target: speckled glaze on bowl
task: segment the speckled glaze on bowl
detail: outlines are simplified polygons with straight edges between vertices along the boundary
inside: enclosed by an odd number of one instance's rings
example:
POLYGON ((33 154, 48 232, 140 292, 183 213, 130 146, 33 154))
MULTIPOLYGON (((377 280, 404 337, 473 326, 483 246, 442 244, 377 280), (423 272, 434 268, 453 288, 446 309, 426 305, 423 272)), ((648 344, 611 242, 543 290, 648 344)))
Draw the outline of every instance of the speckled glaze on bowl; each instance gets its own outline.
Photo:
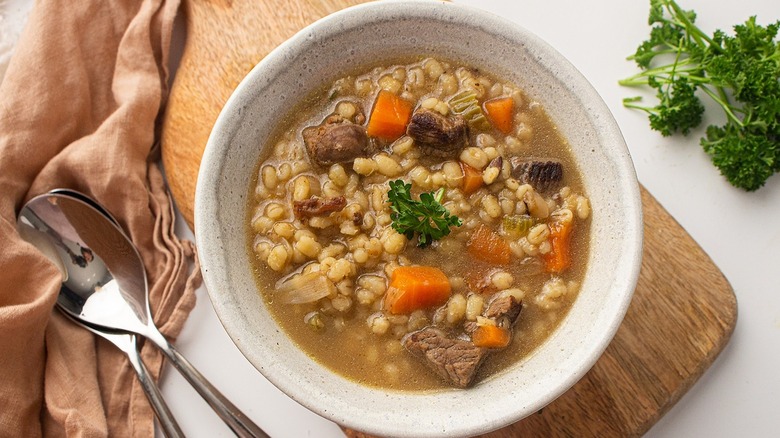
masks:
POLYGON ((603 101, 582 75, 556 51, 523 28, 483 11, 455 4, 432 1, 382 1, 349 8, 313 23, 271 53, 249 73, 228 101, 214 127, 201 164, 195 203, 195 231, 206 286, 221 322, 242 353, 267 378, 290 397, 319 414, 342 425, 377 435, 402 437, 467 436, 488 432, 519 420, 548 404, 578 381, 598 359, 614 335, 631 300, 639 272, 642 243, 641 201, 633 166, 620 131, 603 101), (431 55, 472 64, 515 83, 541 103, 573 148, 593 207, 590 257, 579 297, 559 329, 530 357, 466 390, 446 390, 420 393, 387 391, 363 386, 334 374, 299 350, 277 326, 256 289, 247 252, 245 221, 250 180, 263 148, 292 101, 298 102, 322 84, 335 80, 360 66, 381 61, 376 54, 386 58, 408 55, 431 55))

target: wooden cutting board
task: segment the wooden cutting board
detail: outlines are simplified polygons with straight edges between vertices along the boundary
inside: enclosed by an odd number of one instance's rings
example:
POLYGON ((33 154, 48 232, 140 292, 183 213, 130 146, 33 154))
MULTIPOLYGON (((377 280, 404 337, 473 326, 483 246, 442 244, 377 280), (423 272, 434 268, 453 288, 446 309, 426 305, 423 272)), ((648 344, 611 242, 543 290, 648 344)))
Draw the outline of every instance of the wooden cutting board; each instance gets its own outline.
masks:
MULTIPOLYGON (((486 436, 497 438, 523 436, 576 436, 617 437, 642 435, 672 407, 712 363, 728 341, 736 323, 737 303, 731 286, 707 255, 643 187, 642 196, 645 218, 645 238, 644 257, 635 296, 624 321, 608 349, 588 374, 569 391, 538 413, 486 436)), ((179 209, 192 227, 194 193, 199 163, 211 128, 227 98, 243 77, 265 54, 306 25, 331 12, 361 2, 357 0, 183 0, 188 36, 165 115, 162 134, 162 155, 169 184, 179 209)), ((345 430, 349 437, 367 437, 362 433, 345 430)))

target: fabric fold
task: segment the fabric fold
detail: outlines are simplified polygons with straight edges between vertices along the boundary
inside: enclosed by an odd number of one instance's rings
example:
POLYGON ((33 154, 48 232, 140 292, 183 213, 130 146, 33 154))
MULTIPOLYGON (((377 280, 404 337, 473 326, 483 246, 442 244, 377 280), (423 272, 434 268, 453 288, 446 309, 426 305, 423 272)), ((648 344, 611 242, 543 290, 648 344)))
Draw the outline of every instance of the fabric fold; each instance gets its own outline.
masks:
MULTIPOLYGON (((175 214, 160 170, 151 155, 157 143, 157 122, 167 99, 169 47, 179 0, 138 0, 100 1, 38 0, 32 10, 0 88, 0 234, 4 247, 0 254, 0 389, 0 436, 154 436, 154 415, 124 354, 107 342, 76 326, 52 309, 61 285, 60 273, 42 254, 21 239, 16 229, 16 217, 25 200, 56 187, 76 189, 96 199, 115 216, 141 252, 149 281, 151 306, 155 321, 169 339, 175 339, 193 307, 200 276, 194 244, 179 240, 174 233, 175 214)), ((157 378, 163 366, 162 354, 147 342, 140 353, 152 375, 157 378)))

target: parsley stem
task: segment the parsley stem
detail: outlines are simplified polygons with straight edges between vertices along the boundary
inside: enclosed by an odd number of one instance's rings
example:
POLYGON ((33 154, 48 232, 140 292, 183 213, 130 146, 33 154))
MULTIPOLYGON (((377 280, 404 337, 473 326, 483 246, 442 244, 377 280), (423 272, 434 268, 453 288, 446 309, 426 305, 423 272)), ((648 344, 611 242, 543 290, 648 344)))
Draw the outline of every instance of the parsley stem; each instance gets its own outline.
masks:
POLYGON ((444 188, 442 187, 436 191, 434 195, 434 199, 439 203, 443 200, 444 192, 444 188))
MULTIPOLYGON (((699 87, 709 96, 722 107, 727 117, 739 126, 742 127, 744 126, 742 121, 735 115, 730 104, 726 101, 722 100, 720 96, 714 93, 710 88, 705 86, 699 87)), ((723 95, 725 99, 725 92, 723 95)), ((719 91, 723 91, 720 88, 719 91)))
POLYGON ((697 27, 689 18, 688 13, 681 8, 675 1, 669 1, 668 6, 672 15, 676 17, 682 25, 686 28, 687 34, 691 36, 700 47, 704 47, 707 45, 715 45, 714 41, 697 27), (703 44, 702 40, 707 42, 707 44, 703 44))

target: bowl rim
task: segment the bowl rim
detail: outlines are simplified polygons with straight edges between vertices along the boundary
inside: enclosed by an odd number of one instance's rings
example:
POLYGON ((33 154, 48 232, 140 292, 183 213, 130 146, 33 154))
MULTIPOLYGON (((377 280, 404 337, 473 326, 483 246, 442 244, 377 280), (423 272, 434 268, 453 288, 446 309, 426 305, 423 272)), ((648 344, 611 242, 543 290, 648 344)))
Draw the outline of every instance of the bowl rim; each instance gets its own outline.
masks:
MULTIPOLYGON (((222 147, 230 136, 232 125, 231 118, 240 108, 254 81, 259 81, 264 71, 281 63, 292 53, 301 53, 310 42, 310 34, 325 31, 325 35, 343 30, 349 20, 356 20, 367 11, 395 15, 401 10, 418 18, 430 17, 440 20, 435 14, 445 7, 452 17, 479 17, 484 25, 512 31, 512 36, 532 43, 536 50, 551 55, 545 62, 556 67, 567 80, 576 82, 577 88, 591 104, 591 111, 603 116, 602 123, 622 148, 620 156, 614 156, 627 184, 623 187, 628 203, 623 206, 633 213, 627 216, 626 256, 633 262, 620 278, 625 290, 610 320, 605 323, 591 347, 580 361, 583 365, 553 386, 546 397, 512 414, 490 419, 491 424, 474 424, 454 430, 441 431, 422 429, 414 431, 415 436, 441 436, 470 435, 487 432, 523 418, 551 402, 580 380, 604 352, 620 325, 630 304, 639 275, 641 263, 643 231, 641 196, 632 161, 618 126, 606 104, 589 82, 573 65, 543 40, 518 24, 481 9, 463 4, 426 0, 384 0, 352 6, 329 15, 304 28, 272 51, 249 72, 228 99, 215 123, 204 151, 197 182, 195 200, 195 236, 203 268, 203 280, 218 317, 229 336, 242 353, 246 356, 241 340, 235 337, 226 321, 230 318, 233 310, 217 297, 218 285, 224 281, 219 272, 208 267, 221 265, 218 259, 220 242, 203 228, 209 217, 214 217, 217 213, 209 194, 217 184, 224 158, 222 147)), ((410 431, 393 428, 377 430, 377 425, 340 415, 309 400, 290 393, 278 376, 250 361, 265 377, 286 394, 310 410, 343 426, 372 433, 389 433, 395 435, 407 435, 410 431)))

